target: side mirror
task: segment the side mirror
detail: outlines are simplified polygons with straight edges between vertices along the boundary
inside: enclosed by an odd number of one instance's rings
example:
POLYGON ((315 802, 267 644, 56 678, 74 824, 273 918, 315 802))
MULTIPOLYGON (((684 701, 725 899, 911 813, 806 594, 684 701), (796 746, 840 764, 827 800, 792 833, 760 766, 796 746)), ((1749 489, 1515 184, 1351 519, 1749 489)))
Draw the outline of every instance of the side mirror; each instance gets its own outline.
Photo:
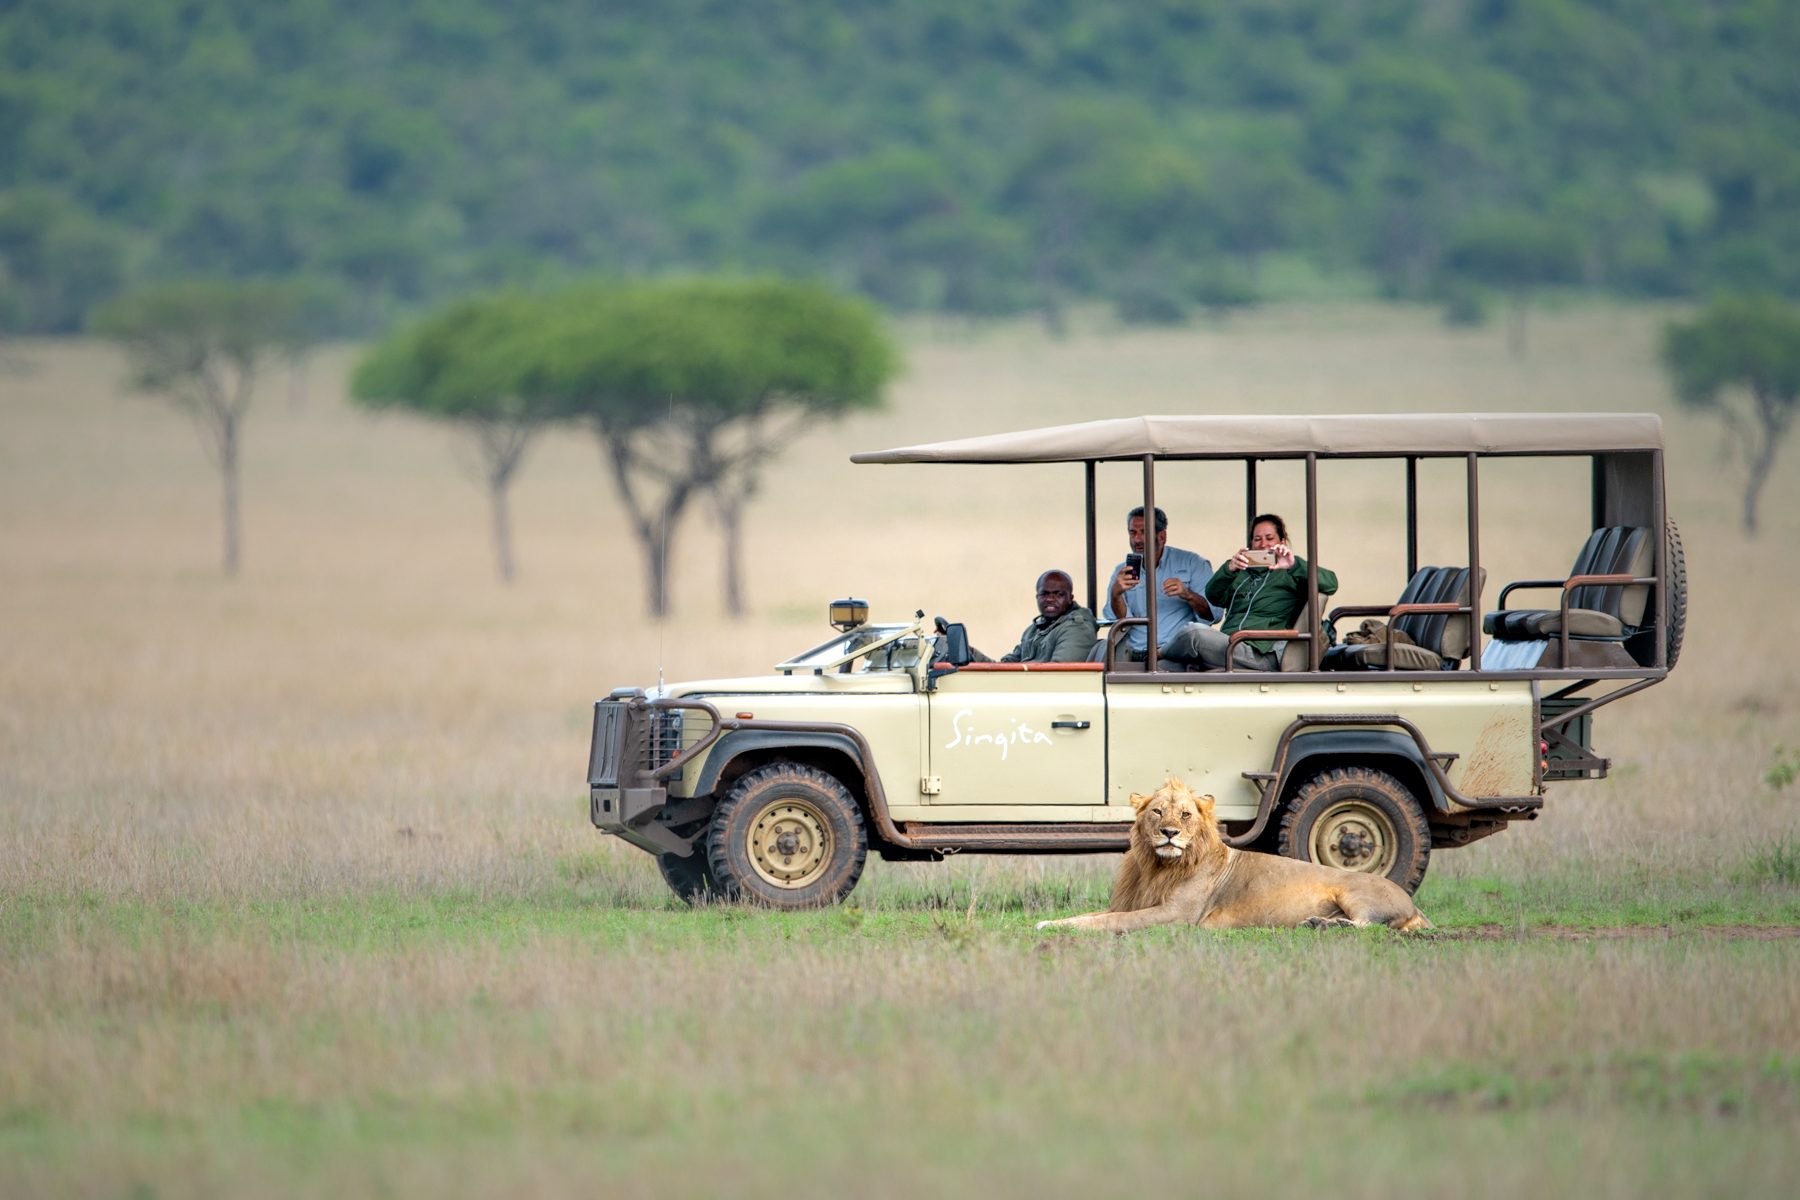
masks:
POLYGON ((940 618, 937 623, 944 640, 941 655, 941 660, 952 666, 960 667, 971 662, 972 658, 965 626, 961 623, 946 623, 940 618))

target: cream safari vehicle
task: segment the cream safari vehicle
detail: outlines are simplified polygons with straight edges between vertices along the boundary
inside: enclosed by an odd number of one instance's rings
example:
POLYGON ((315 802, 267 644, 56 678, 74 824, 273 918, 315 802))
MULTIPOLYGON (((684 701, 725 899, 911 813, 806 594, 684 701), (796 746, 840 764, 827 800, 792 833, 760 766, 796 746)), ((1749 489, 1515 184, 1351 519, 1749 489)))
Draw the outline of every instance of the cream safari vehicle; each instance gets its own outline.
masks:
POLYGON ((1283 643, 1280 671, 1192 671, 1166 661, 1129 662, 1116 646, 1129 624, 1147 625, 1147 646, 1159 644, 1154 615, 1103 627, 1095 662, 1054 666, 970 662, 962 630, 924 619, 872 623, 860 600, 830 606, 836 636, 751 678, 619 688, 595 706, 589 769, 592 823, 654 856, 670 888, 687 900, 707 893, 790 909, 837 902, 855 887, 870 849, 888 860, 935 860, 952 853, 1065 854, 1124 850, 1133 813, 1128 797, 1174 775, 1214 797, 1229 843, 1380 874, 1416 889, 1433 851, 1459 847, 1538 815, 1549 781, 1604 776, 1609 765, 1589 744, 1594 710, 1663 680, 1678 655, 1686 601, 1681 548, 1666 513, 1661 419, 1648 414, 1152 417, 1108 420, 854 455, 856 463, 1079 464, 1086 478, 1086 601, 1103 594, 1096 525, 1096 467, 1103 462, 1141 467, 1143 504, 1154 508, 1158 467, 1187 459, 1242 468, 1246 519, 1257 512, 1257 464, 1294 459, 1304 471, 1306 509, 1293 537, 1306 562, 1333 564, 1346 586, 1333 602, 1358 595, 1355 569, 1319 541, 1319 467, 1339 459, 1390 459, 1405 490, 1405 588, 1326 609, 1308 567, 1308 606, 1290 629, 1239 634, 1283 643), (1574 457, 1581 499, 1573 538, 1542 547, 1550 577, 1491 584, 1482 565, 1482 469, 1499 457, 1574 457), (1433 474, 1432 516, 1457 508, 1454 566, 1419 564, 1422 464, 1433 474), (1379 620, 1375 641, 1328 646, 1329 632, 1379 620))

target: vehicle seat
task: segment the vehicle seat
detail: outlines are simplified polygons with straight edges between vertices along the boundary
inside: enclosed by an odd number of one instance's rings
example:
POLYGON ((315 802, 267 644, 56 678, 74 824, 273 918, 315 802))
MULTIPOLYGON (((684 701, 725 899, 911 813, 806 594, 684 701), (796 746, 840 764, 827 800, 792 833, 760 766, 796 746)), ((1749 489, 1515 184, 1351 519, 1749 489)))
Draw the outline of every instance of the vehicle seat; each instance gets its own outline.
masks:
POLYGON ((1327 651, 1322 666, 1329 670, 1453 670, 1470 651, 1471 613, 1404 611, 1410 605, 1471 605, 1471 573, 1467 567, 1426 566, 1416 572, 1391 608, 1357 606, 1334 609, 1330 616, 1334 623, 1344 616, 1384 616, 1393 629, 1411 639, 1411 645, 1395 641, 1391 666, 1387 642, 1337 645, 1327 651))
MULTIPOLYGON (((1292 639, 1278 643, 1279 661, 1279 672, 1306 671, 1310 669, 1309 641, 1302 639, 1292 639)), ((1290 628, 1299 631, 1309 631, 1312 625, 1310 602, 1302 605, 1290 628)))
POLYGON ((1621 642, 1638 631, 1647 606, 1649 584, 1568 584, 1579 577, 1601 575, 1647 578, 1653 566, 1654 547, 1647 528, 1628 526, 1610 526, 1594 530, 1578 555, 1567 580, 1527 580, 1510 583, 1501 593, 1499 610, 1484 615, 1482 631, 1502 641, 1538 641, 1558 638, 1563 632, 1563 609, 1507 609, 1506 596, 1515 589, 1555 588, 1567 595, 1568 635, 1572 638, 1621 642))

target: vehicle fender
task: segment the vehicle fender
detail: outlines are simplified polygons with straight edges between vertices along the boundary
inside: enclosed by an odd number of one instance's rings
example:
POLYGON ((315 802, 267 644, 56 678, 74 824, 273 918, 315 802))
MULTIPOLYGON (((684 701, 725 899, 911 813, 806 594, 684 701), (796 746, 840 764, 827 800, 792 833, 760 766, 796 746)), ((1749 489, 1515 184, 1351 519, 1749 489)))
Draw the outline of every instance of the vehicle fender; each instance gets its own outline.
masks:
POLYGON ((1310 766, 1319 766, 1319 760, 1353 761, 1390 770, 1430 804, 1432 811, 1445 814, 1450 808, 1437 774, 1430 767, 1416 740, 1406 732, 1389 729, 1352 728, 1348 729, 1323 729, 1296 734, 1290 743, 1274 795, 1285 795, 1290 781, 1311 774, 1310 766), (1406 769, 1394 771, 1380 760, 1405 763, 1406 769))
MULTIPOLYGON (((693 793, 697 797, 712 794, 732 761, 747 753, 765 750, 822 749, 841 754, 864 778, 870 769, 855 741, 847 735, 826 730, 810 731, 737 730, 725 733, 709 750, 695 781, 693 793)), ((857 785, 857 791, 866 791, 861 780, 846 780, 857 785)))

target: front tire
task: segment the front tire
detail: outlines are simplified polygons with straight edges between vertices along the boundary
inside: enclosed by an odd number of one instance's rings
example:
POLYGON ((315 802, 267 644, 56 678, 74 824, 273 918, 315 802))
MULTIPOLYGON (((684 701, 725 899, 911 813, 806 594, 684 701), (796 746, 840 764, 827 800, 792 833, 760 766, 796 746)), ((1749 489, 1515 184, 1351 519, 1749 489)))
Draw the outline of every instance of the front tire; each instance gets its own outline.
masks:
POLYGON ((860 877, 867 855, 866 829, 854 798, 841 781, 823 771, 796 763, 777 762, 752 770, 737 781, 716 808, 706 839, 706 856, 712 872, 725 896, 784 910, 807 909, 836 903, 852 890, 860 877))
POLYGON ((1425 877, 1431 846, 1431 832, 1417 801, 1404 783, 1385 771, 1364 767, 1348 767, 1323 770, 1303 783, 1282 816, 1278 845, 1281 855, 1355 871, 1384 875, 1412 894, 1425 877))

